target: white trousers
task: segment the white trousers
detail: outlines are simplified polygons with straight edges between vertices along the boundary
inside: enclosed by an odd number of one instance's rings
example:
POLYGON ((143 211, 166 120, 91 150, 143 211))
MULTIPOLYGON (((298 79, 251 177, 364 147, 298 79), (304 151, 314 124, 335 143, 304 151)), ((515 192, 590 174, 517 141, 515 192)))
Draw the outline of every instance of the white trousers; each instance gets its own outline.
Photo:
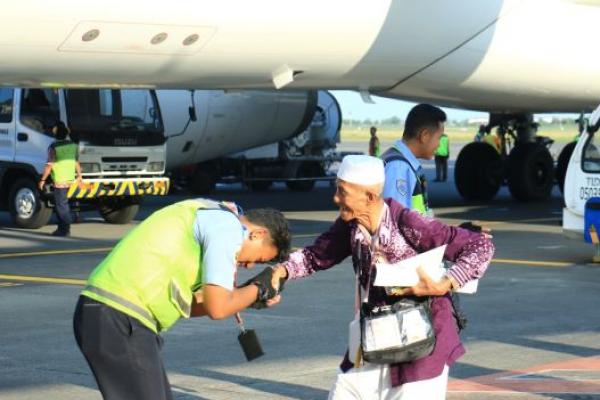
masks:
POLYGON ((386 365, 367 364, 362 367, 352 369, 345 373, 339 372, 329 393, 328 400, 426 400, 445 400, 448 380, 449 368, 445 366, 443 372, 438 376, 431 379, 409 383, 393 388, 391 385, 390 368, 386 365))

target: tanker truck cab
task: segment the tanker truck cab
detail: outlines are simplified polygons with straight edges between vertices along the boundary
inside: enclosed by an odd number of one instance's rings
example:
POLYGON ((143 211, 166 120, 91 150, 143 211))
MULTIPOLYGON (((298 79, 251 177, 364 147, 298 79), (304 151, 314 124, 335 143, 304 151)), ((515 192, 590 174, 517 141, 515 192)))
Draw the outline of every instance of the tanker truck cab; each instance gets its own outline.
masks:
MULTIPOLYGON (((580 239, 584 237, 589 241, 590 233, 585 234, 585 226, 590 225, 590 220, 586 225, 586 210, 590 218, 600 214, 600 105, 591 115, 577 143, 569 160, 564 185, 563 231, 567 236, 580 239)), ((600 224, 595 223, 594 230, 600 229, 600 224)))
POLYGON ((48 184, 41 193, 37 188, 37 183, 47 160, 48 147, 55 141, 50 129, 61 119, 70 127, 70 139, 79 145, 79 159, 82 169, 83 185, 72 184, 67 194, 72 205, 83 210, 97 209, 106 221, 113 223, 127 223, 135 217, 143 195, 166 195, 170 181, 164 175, 166 151, 163 123, 155 93, 150 90, 79 89, 75 90, 0 88, 0 209, 9 211, 15 224, 22 228, 39 228, 50 220, 53 205, 52 186, 48 184))

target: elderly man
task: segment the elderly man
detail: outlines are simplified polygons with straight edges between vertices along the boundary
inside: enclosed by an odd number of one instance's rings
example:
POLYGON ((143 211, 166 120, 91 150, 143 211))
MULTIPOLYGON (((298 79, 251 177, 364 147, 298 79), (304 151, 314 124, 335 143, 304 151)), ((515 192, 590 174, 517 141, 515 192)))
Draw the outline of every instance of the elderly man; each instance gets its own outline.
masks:
POLYGON ((418 399, 437 400, 445 398, 449 368, 465 351, 460 341, 450 299, 449 292, 483 275, 493 255, 494 248, 488 237, 483 234, 449 226, 404 207, 392 199, 383 199, 381 195, 384 181, 384 168, 381 160, 373 157, 352 155, 345 157, 340 167, 334 201, 339 206, 340 215, 328 231, 320 235, 312 245, 292 253, 288 261, 277 267, 276 273, 289 279, 301 278, 337 265, 350 255, 363 292, 369 292, 364 301, 371 305, 392 304, 402 298, 422 299, 427 295, 430 299, 433 327, 436 337, 435 347, 429 355, 409 362, 385 365, 362 362, 354 366, 355 357, 346 355, 329 396, 330 399, 396 399, 407 400, 418 399), (440 281, 435 281, 419 270, 420 280, 416 286, 396 290, 392 296, 384 287, 374 286, 369 273, 376 272, 375 263, 395 263, 445 244, 444 258, 455 262, 440 281))

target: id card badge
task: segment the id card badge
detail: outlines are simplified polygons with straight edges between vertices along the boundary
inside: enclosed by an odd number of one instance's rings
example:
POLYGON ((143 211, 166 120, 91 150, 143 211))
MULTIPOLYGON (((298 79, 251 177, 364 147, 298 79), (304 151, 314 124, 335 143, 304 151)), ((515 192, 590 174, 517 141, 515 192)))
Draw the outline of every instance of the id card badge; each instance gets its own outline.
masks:
POLYGON ((358 367, 360 363, 360 346, 361 342, 360 323, 360 318, 357 312, 353 321, 351 321, 348 328, 349 332, 349 360, 358 367))

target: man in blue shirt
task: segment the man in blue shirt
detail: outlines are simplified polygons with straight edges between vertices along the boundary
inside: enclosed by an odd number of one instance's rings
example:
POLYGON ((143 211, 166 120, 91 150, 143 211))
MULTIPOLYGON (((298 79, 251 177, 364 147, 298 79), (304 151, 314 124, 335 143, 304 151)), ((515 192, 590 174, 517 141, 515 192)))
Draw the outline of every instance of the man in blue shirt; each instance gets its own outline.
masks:
POLYGON ((423 214, 427 213, 429 209, 427 202, 426 181, 419 159, 432 159, 437 148, 444 130, 444 124, 446 120, 446 114, 440 108, 427 104, 419 104, 411 109, 406 119, 405 126, 402 139, 395 142, 394 146, 383 153, 381 157, 385 164, 385 181, 383 193, 383 198, 392 198, 408 208, 414 209, 423 214))

